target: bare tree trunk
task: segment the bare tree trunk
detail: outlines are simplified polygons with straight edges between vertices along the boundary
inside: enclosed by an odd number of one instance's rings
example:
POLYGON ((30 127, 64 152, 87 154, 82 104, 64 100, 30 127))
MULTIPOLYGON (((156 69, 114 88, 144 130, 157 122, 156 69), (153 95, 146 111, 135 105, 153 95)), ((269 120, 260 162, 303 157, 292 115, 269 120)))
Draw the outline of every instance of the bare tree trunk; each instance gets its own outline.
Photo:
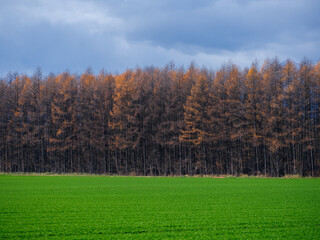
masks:
POLYGON ((206 147, 204 143, 203 151, 204 155, 205 169, 205 174, 208 175, 207 166, 207 160, 206 147))
POLYGON ((230 170, 232 175, 234 175, 234 169, 233 162, 232 147, 232 142, 230 139, 229 143, 229 147, 230 157, 230 170))
POLYGON ((295 145, 293 141, 292 148, 292 152, 293 160, 293 164, 294 174, 296 174, 296 158, 295 149, 295 145))
POLYGON ((144 176, 146 176, 146 154, 145 143, 143 146, 143 162, 144 176))
POLYGON ((115 152, 116 156, 115 157, 115 173, 118 174, 118 155, 119 155, 118 151, 121 151, 116 149, 115 152))
POLYGON ((259 174, 259 164, 258 155, 257 146, 255 146, 255 154, 256 164, 257 170, 257 174, 259 174))
POLYGON ((311 167, 311 175, 314 176, 314 168, 313 155, 313 151, 311 147, 310 151, 310 155, 311 167))
POLYGON ((266 146, 264 142, 264 174, 266 177, 267 173, 267 167, 266 152, 266 146))
POLYGON ((182 175, 182 163, 181 148, 181 143, 179 140, 179 155, 180 167, 179 171, 180 169, 180 175, 182 175))
POLYGON ((126 148, 126 161, 125 159, 126 163, 125 161, 125 167, 126 175, 128 175, 128 148, 126 148))

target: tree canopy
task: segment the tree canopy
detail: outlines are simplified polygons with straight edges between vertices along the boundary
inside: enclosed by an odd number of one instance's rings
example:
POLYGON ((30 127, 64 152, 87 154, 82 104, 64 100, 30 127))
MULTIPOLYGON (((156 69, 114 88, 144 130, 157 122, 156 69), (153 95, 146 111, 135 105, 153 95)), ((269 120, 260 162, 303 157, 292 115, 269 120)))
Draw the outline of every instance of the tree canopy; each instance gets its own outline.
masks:
POLYGON ((32 76, 12 72, 0 80, 0 172, 51 172, 64 173, 69 172, 148 175, 238 174, 281 176, 288 174, 299 174, 305 176, 320 176, 320 63, 314 64, 304 58, 299 65, 289 60, 282 64, 275 58, 266 60, 260 69, 257 63, 253 63, 250 68, 241 69, 232 63, 225 64, 215 72, 192 64, 187 69, 177 68, 171 63, 162 68, 150 67, 128 70, 120 74, 108 74, 102 71, 98 76, 89 70, 80 75, 66 73, 44 76, 38 68, 32 76))

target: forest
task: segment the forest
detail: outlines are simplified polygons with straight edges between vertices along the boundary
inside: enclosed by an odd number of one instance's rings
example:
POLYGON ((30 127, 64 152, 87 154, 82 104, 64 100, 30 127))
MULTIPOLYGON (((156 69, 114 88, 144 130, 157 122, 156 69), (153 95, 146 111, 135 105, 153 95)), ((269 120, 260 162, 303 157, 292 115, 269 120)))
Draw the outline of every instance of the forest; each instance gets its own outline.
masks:
POLYGON ((105 174, 163 176, 170 175, 207 175, 216 174, 281 176, 293 174, 304 176, 320 176, 320 62, 314 64, 306 58, 297 64, 290 60, 281 63, 278 58, 264 60, 260 68, 256 62, 249 67, 243 69, 232 63, 226 63, 216 71, 200 68, 192 63, 185 69, 170 63, 161 68, 151 66, 143 68, 137 67, 119 74, 112 74, 102 71, 96 75, 89 69, 82 74, 72 74, 67 71, 60 74, 49 74, 45 77, 39 68, 31 76, 11 72, 0 79, 0 172, 16 172, 87 173, 105 174))

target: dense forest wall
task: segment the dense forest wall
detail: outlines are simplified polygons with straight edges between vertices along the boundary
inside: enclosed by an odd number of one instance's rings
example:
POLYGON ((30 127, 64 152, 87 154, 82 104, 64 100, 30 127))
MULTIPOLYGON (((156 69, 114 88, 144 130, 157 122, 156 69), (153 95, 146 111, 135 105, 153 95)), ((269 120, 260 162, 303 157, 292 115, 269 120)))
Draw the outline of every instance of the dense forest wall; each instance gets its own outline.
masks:
POLYGON ((102 73, 95 75, 89 70, 80 76, 64 72, 63 74, 43 76, 39 69, 31 77, 12 73, 0 81, 0 172, 33 172, 130 174, 145 175, 243 174, 256 175, 282 176, 286 174, 299 174, 305 176, 320 176, 320 62, 315 65, 305 59, 298 66, 289 60, 283 65, 276 59, 266 60, 260 70, 256 64, 242 70, 232 64, 223 65, 217 72, 197 68, 192 63, 187 70, 176 68, 172 63, 160 69, 154 67, 138 68, 116 75, 102 73))

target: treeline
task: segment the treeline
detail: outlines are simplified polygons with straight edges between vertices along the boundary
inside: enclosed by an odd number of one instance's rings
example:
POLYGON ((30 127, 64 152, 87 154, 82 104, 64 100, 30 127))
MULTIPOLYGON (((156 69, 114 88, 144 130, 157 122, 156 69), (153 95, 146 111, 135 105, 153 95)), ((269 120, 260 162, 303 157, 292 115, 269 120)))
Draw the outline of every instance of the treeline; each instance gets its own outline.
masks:
POLYGON ((96 76, 89 70, 80 76, 66 72, 56 75, 43 76, 40 69, 30 76, 11 73, 0 81, 0 172, 21 172, 94 173, 150 175, 239 174, 281 176, 288 174, 297 174, 305 176, 320 176, 320 62, 315 65, 305 59, 298 66, 290 60, 283 64, 276 58, 264 62, 260 69, 254 62, 251 67, 241 70, 234 64, 225 64, 216 72, 198 68, 193 63, 185 70, 169 64, 163 68, 148 67, 143 69, 128 70, 121 74, 115 75, 102 72, 96 76))

